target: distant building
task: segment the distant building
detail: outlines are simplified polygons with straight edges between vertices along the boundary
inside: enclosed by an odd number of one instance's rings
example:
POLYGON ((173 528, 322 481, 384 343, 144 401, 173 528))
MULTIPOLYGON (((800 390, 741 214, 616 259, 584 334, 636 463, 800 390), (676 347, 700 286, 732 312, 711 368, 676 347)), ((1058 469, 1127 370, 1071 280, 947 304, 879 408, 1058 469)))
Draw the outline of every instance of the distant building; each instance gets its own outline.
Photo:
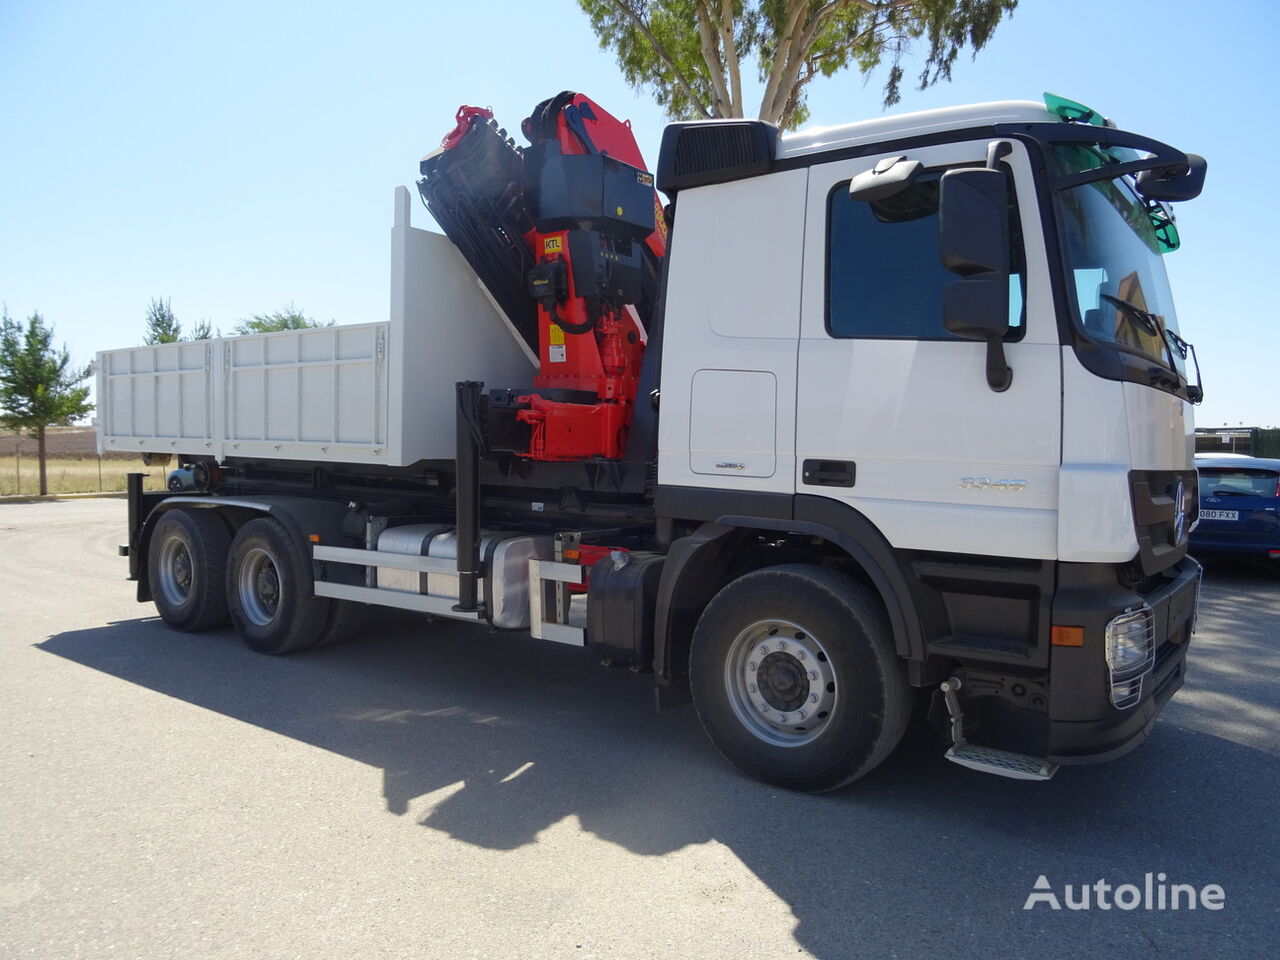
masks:
POLYGON ((1195 431, 1195 453, 1233 453, 1264 457, 1280 457, 1280 429, 1253 427, 1197 427, 1195 431))

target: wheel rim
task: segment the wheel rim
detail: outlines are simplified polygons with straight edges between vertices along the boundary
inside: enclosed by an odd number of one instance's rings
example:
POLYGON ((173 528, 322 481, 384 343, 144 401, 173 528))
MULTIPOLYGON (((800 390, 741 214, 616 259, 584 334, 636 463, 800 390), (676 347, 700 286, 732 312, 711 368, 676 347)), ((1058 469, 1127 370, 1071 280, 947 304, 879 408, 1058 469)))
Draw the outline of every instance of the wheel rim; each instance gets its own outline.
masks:
POLYGON ((238 580, 238 594, 241 608, 248 619, 257 626, 266 626, 274 620, 278 612, 281 598, 281 587, 279 575, 274 559, 265 549, 255 547, 246 552, 240 564, 238 580))
POLYGON ((166 601, 173 606, 180 606, 186 603, 191 594, 193 577, 193 562, 188 545, 182 537, 174 535, 165 539, 161 547, 159 565, 159 588, 166 601))
POLYGON ((787 620, 769 619, 756 622, 743 629, 734 640, 725 663, 725 684, 730 704, 742 725, 757 738, 777 746, 801 746, 812 742, 828 729, 838 696, 833 665, 825 647, 805 626, 787 620))

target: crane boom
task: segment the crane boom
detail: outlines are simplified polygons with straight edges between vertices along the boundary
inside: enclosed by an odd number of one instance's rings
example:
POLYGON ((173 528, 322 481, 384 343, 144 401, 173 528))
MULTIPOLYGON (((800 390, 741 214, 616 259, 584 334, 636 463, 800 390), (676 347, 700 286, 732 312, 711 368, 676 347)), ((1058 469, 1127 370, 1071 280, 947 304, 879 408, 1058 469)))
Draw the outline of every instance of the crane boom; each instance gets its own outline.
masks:
POLYGON ((530 145, 519 148, 485 108, 463 106, 440 149, 422 159, 419 191, 430 210, 540 361, 531 389, 520 385, 488 392, 486 419, 488 447, 536 460, 621 459, 629 429, 666 240, 662 206, 629 126, 580 93, 564 92, 539 104, 520 127, 530 145))

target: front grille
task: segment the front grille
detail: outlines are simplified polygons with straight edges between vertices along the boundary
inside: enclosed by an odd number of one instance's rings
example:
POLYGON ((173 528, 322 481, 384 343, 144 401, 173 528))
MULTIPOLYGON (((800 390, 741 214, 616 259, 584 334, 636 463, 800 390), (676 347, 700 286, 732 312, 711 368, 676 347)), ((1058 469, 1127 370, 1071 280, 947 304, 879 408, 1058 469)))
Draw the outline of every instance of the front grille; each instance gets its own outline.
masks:
POLYGON ((1135 530, 1139 546, 1138 561, 1144 575, 1150 576, 1177 563, 1186 553, 1187 533, 1194 518, 1198 501, 1197 474, 1193 469, 1185 471, 1131 471, 1129 475, 1135 530), (1180 539, 1177 534, 1179 504, 1176 496, 1180 481, 1183 489, 1182 502, 1183 514, 1180 539))

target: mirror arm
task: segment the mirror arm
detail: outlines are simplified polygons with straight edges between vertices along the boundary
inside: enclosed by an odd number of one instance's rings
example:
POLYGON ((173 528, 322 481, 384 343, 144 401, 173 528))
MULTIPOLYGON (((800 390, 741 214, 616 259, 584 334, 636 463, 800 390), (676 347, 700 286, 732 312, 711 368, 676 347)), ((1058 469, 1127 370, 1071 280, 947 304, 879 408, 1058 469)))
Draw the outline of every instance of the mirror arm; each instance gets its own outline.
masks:
POLYGON ((1168 172, 1185 171, 1187 164, 1170 163, 1166 158, 1158 156, 1102 166, 1056 178, 1053 184, 1055 188, 1064 190, 1089 183, 1116 178, 1125 175, 1138 173, 1149 170, 1168 172))
POLYGON ((1010 142, 1001 140, 989 142, 987 151, 986 164, 987 169, 998 170, 1000 167, 1000 163, 1002 158, 1012 153, 1013 147, 1010 142))
MULTIPOLYGON (((1003 336, 993 336, 987 340, 986 361, 986 376, 988 385, 993 392, 1001 393, 1008 390, 1012 383, 1013 373, 1008 363, 1003 346, 1003 336)), ((1012 153, 1013 147, 1009 141, 999 140, 988 143, 986 167, 992 170, 1000 170, 1002 158, 1012 153)))
POLYGON ((1105 147, 1126 147, 1151 154, 1150 157, 1108 165, 1055 178, 1051 184, 1057 189, 1067 189, 1087 183, 1150 169, 1175 171, 1187 168, 1190 159, 1187 154, 1169 145, 1145 136, 1115 129, 1084 124, 1051 123, 996 124, 996 135, 1019 136, 1032 136, 1046 144, 1095 144, 1105 147))
POLYGON ((993 336, 987 340, 986 369, 987 382, 991 390, 998 393, 1008 390, 1011 385, 1013 377, 1013 372, 1007 361, 1003 347, 1003 336, 993 336))

